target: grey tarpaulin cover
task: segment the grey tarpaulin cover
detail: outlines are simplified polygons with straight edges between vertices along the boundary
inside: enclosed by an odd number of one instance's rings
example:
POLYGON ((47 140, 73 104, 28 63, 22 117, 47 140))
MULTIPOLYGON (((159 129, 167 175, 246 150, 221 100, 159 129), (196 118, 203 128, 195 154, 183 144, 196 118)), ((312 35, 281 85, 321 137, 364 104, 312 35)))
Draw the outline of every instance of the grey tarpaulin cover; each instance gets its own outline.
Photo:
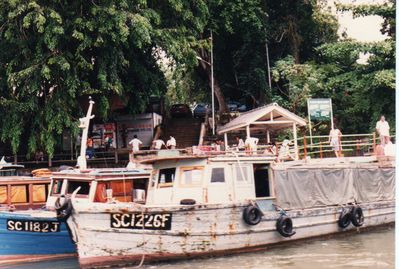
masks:
POLYGON ((381 168, 373 167, 371 168, 325 168, 315 169, 291 168, 280 170, 274 170, 276 196, 278 205, 286 209, 303 208, 323 206, 345 204, 356 201, 357 203, 388 200, 394 199, 395 179, 395 168, 381 168))

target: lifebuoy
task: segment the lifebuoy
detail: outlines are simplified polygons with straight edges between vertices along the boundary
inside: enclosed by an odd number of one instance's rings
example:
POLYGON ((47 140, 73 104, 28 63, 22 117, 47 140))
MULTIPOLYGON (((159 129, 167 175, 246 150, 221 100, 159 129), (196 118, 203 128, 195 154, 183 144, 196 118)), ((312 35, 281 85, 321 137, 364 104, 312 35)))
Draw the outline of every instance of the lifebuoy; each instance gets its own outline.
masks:
POLYGON ((351 215, 351 221, 354 226, 359 227, 363 225, 364 223, 364 217, 363 212, 361 208, 362 207, 356 206, 352 208, 351 215))
POLYGON ((291 218, 285 215, 281 215, 277 221, 276 224, 277 231, 284 237, 290 237, 296 234, 295 230, 294 232, 293 229, 293 223, 291 218))
POLYGON ((182 199, 180 202, 181 205, 192 205, 196 204, 196 200, 192 199, 182 199))
POLYGON ((260 222, 262 217, 262 213, 258 207, 251 205, 250 205, 244 209, 243 214, 243 218, 245 222, 249 225, 256 225, 260 222))
POLYGON ((352 216, 351 211, 344 208, 343 209, 339 217, 338 224, 339 227, 341 228, 345 228, 349 226, 351 222, 351 218, 352 216))
POLYGON ((67 219, 70 215, 72 212, 72 204, 70 199, 66 198, 62 204, 60 202, 60 198, 62 197, 58 197, 55 203, 55 207, 57 215, 57 218, 62 219, 67 219))

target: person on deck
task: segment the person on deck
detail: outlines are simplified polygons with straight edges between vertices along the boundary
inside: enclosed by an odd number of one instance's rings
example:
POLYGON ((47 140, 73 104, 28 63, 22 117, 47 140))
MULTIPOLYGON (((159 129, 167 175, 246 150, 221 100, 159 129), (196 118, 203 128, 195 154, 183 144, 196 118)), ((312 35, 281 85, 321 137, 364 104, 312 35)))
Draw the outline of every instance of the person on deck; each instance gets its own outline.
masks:
POLYGON ((132 146, 131 158, 133 159, 134 158, 134 154, 139 152, 140 148, 140 146, 144 143, 137 138, 137 135, 134 135, 134 137, 128 144, 132 146))
POLYGON ((290 159, 294 160, 296 158, 291 154, 290 149, 291 141, 290 141, 288 136, 286 136, 282 143, 280 147, 280 149, 278 153, 278 159, 281 160, 285 159, 290 159))
POLYGON ((174 137, 172 136, 169 137, 171 138, 167 141, 166 146, 168 149, 175 149, 176 147, 176 141, 174 137))
POLYGON ((380 136, 380 145, 384 147, 389 141, 390 140, 389 131, 390 128, 388 123, 385 119, 384 115, 383 114, 378 122, 377 121, 376 127, 377 131, 380 136))
POLYGON ((331 146, 332 146, 335 153, 336 157, 341 157, 341 149, 342 151, 341 142, 341 138, 342 134, 340 130, 338 128, 334 128, 330 130, 329 138, 329 142, 331 146))

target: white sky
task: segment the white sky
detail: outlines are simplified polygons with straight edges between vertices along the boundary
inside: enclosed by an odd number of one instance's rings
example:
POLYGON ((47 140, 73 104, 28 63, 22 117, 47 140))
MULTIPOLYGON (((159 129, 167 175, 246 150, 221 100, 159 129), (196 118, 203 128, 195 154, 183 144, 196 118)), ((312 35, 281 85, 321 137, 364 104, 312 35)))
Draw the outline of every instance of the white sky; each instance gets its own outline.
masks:
MULTIPOLYGON (((337 13, 338 19, 340 25, 339 34, 346 30, 348 37, 353 38, 359 41, 367 42, 384 40, 387 36, 382 35, 380 31, 381 25, 383 23, 383 19, 378 16, 370 16, 353 19, 351 12, 346 12, 344 13, 337 13)), ((334 2, 345 4, 375 4, 384 3, 384 0, 328 0, 328 5, 332 7, 335 11, 334 2)))

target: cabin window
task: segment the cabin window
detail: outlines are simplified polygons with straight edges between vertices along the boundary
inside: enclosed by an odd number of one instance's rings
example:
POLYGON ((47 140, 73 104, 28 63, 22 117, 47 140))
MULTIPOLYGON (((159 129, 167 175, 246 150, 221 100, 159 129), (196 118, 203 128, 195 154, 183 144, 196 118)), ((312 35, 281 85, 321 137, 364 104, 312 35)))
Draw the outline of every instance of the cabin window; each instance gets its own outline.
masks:
POLYGON ((183 167, 179 169, 181 170, 180 183, 181 186, 191 186, 189 187, 196 186, 201 186, 203 174, 203 167, 183 167))
POLYGON ((133 182, 130 180, 127 180, 123 181, 111 181, 110 183, 110 187, 112 190, 112 194, 113 198, 121 202, 129 202, 133 201, 133 182))
POLYGON ((32 194, 33 202, 36 203, 44 202, 46 201, 47 193, 47 185, 45 184, 34 184, 32 187, 32 194))
POLYGON ((28 201, 28 186, 26 185, 12 185, 11 188, 11 203, 27 203, 28 201))
POLYGON ((7 190, 7 186, 0 186, 0 204, 7 204, 8 196, 7 190))
POLYGON ((61 179, 57 179, 59 180, 53 180, 52 190, 51 194, 53 195, 56 194, 60 194, 61 192, 62 184, 63 180, 61 179))
POLYGON ((169 168, 165 169, 160 169, 159 172, 158 182, 160 187, 165 187, 172 186, 174 181, 176 172, 176 168, 169 168))
POLYGON ((246 166, 237 165, 235 171, 236 169, 236 178, 237 182, 244 183, 244 182, 248 182, 249 179, 248 174, 248 167, 246 166))
POLYGON ((77 194, 79 196, 86 196, 89 194, 90 188, 90 184, 89 182, 73 181, 69 181, 68 184, 67 192, 68 194, 72 194, 79 186, 80 188, 80 189, 77 194))
POLYGON ((211 183, 221 183, 225 182, 225 179, 224 168, 213 168, 212 170, 211 179, 211 183))

